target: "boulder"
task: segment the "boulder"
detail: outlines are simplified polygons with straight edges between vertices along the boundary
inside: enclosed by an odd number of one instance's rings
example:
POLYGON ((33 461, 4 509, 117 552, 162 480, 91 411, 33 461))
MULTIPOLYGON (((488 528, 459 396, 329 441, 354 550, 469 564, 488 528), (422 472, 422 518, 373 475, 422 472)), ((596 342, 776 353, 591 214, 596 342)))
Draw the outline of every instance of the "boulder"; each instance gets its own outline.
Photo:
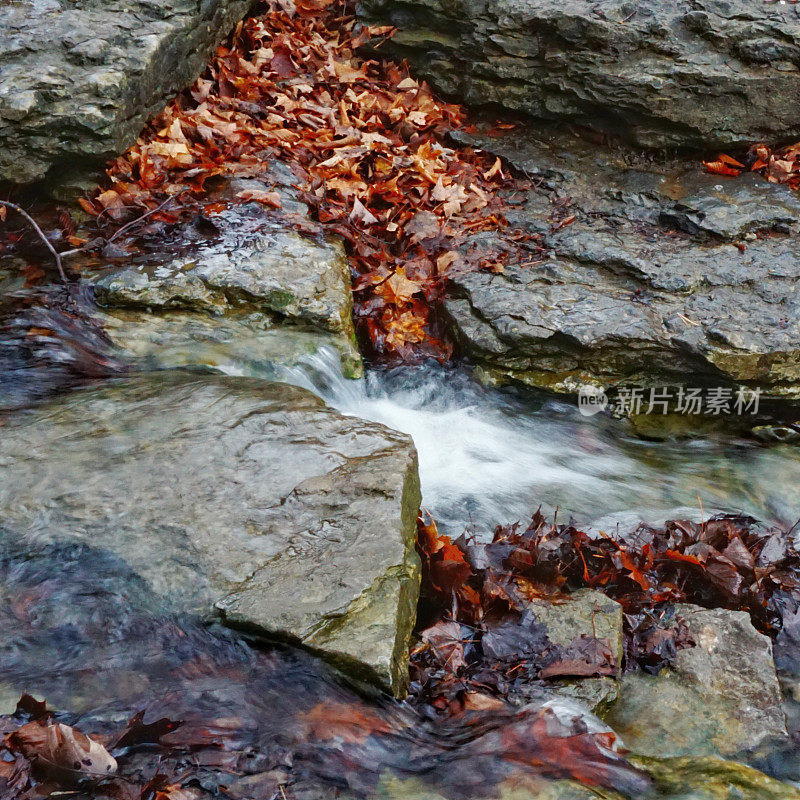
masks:
POLYGON ((420 497, 416 453, 410 438, 377 424, 339 415, 305 390, 285 385, 212 375, 199 377, 176 371, 117 381, 102 388, 79 391, 26 412, 5 416, 0 449, 0 514, 8 531, 0 539, 0 547, 88 544, 123 561, 172 610, 194 614, 305 645, 350 671, 402 694, 407 678, 407 648, 415 617, 420 571, 414 542, 420 497))
POLYGON ((746 612, 704 609, 689 605, 676 606, 676 619, 682 622, 695 645, 678 651, 674 664, 656 676, 635 672, 627 673, 621 680, 619 698, 606 716, 606 721, 620 735, 631 750, 644 756, 661 757, 747 755, 767 744, 781 744, 787 741, 786 721, 781 706, 782 699, 773 661, 771 641, 754 629, 746 612))
POLYGON ((569 120, 603 129, 650 147, 731 145, 796 136, 800 131, 800 13, 790 4, 763 7, 744 0, 664 0, 644 5, 621 0, 462 0, 359 0, 358 11, 365 22, 397 25, 398 33, 378 52, 410 60, 418 75, 429 79, 438 89, 472 104, 498 106, 549 120, 569 120))
MULTIPOLYGON (((734 180, 702 173, 700 162, 667 161, 658 165, 627 151, 600 148, 567 135, 535 139, 525 130, 504 137, 472 136, 467 140, 503 156, 537 183, 524 202, 507 213, 512 225, 542 238, 548 252, 511 258, 500 273, 482 272, 453 275, 446 307, 463 348, 492 376, 574 393, 583 384, 757 386, 772 395, 795 396, 800 392, 800 265, 796 235, 800 228, 800 199, 788 187, 771 185, 751 174, 734 180)), ((465 246, 491 246, 493 234, 472 237, 465 246)))
POLYGON ((0 181, 26 183, 52 177, 62 185, 73 175, 83 177, 98 172, 103 162, 130 147, 147 120, 197 77, 220 42, 249 9, 251 0, 93 0, 84 4, 65 0, 14 0, 0 4, 0 165, 0 181))
MULTIPOLYGON (((341 240, 299 233, 257 203, 232 204, 222 212, 208 217, 200 231, 196 221, 189 221, 171 232, 167 243, 157 235, 142 242, 143 253, 121 268, 93 270, 85 273, 106 313, 102 321, 112 341, 143 368, 206 366, 235 374, 279 379, 282 371, 325 346, 338 350, 345 375, 358 378, 363 370, 355 340, 349 264, 341 240)), ((305 205, 297 201, 293 175, 275 165, 264 181, 233 179, 214 197, 231 201, 239 190, 272 188, 277 180, 284 210, 298 215, 313 230, 305 205)))

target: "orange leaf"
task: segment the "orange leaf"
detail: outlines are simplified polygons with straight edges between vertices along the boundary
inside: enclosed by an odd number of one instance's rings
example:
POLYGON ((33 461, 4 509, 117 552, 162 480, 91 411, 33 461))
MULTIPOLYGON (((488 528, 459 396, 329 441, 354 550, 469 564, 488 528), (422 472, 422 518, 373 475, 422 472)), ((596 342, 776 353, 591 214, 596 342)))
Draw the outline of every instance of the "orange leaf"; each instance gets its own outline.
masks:
POLYGON ((746 168, 745 165, 733 158, 725 154, 721 154, 718 156, 718 160, 729 166, 738 168, 738 169, 742 170, 746 168))
POLYGON ((415 281, 410 280, 405 276, 405 267, 399 267, 394 274, 378 287, 378 292, 389 302, 397 304, 405 303, 409 302, 414 294, 422 290, 422 285, 415 281))
POLYGON ((261 190, 247 189, 237 193, 237 197, 247 202, 257 202, 270 207, 278 209, 282 208, 281 198, 279 192, 275 191, 269 192, 261 190))
POLYGON ((741 170, 732 167, 720 160, 715 161, 704 161, 703 163, 709 173, 732 177, 736 177, 741 174, 741 170))

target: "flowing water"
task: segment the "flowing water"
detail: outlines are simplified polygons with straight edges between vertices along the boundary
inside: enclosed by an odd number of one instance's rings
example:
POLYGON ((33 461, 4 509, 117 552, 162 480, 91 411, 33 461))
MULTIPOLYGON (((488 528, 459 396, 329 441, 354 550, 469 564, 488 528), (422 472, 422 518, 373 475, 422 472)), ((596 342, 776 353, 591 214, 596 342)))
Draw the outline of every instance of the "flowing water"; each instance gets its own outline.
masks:
POLYGON ((466 529, 480 536, 490 533, 496 524, 527 520, 539 504, 565 521, 571 514, 579 523, 607 527, 642 520, 654 523, 678 515, 700 518, 716 510, 739 511, 789 528, 800 516, 800 498, 793 487, 800 485, 800 452, 792 445, 765 446, 732 436, 653 442, 636 437, 624 422, 602 415, 591 417, 581 416, 576 405, 541 393, 486 388, 475 382, 467 368, 455 369, 432 363, 421 366, 371 371, 363 381, 343 379, 336 355, 323 351, 287 374, 290 380, 312 390, 341 412, 382 423, 412 436, 418 451, 424 504, 447 532, 457 535, 466 529))
MULTIPOLYGON (((278 785, 291 773, 294 797, 322 798, 320 787, 371 798, 380 784, 386 797, 433 797, 426 785, 449 798, 480 796, 503 780, 572 777, 615 787, 634 797, 645 797, 645 781, 607 749, 590 742, 594 724, 566 703, 515 716, 506 710, 439 724, 406 707, 367 695, 313 657, 289 648, 268 648, 239 634, 170 615, 151 591, 109 554, 84 545, 43 546, 36 556, 16 554, 0 524, 4 547, 0 563, 0 703, 5 713, 23 689, 32 690, 66 712, 62 719, 90 733, 111 735, 136 711, 186 720, 180 740, 186 755, 170 757, 173 771, 191 770, 209 793, 234 784, 233 797, 281 797, 278 785), (389 773, 402 789, 385 786, 389 773)), ((488 536, 495 524, 525 519, 540 504, 557 516, 604 528, 681 514, 698 517, 715 509, 744 511, 769 522, 791 525, 800 515, 800 457, 790 445, 764 446, 728 435, 654 443, 635 437, 624 423, 605 416, 583 417, 574 405, 539 392, 485 388, 475 381, 467 367, 446 368, 436 364, 369 372, 364 380, 345 380, 334 353, 323 351, 285 372, 287 380, 308 388, 340 411, 382 423, 411 435, 418 448, 424 503, 448 533, 488 536)), ((101 380, 123 368, 100 331, 90 326, 91 303, 77 296, 66 313, 35 303, 16 312, 0 337, 0 407, 20 407, 85 380, 101 380), (31 338, 30 328, 46 331, 31 338)))

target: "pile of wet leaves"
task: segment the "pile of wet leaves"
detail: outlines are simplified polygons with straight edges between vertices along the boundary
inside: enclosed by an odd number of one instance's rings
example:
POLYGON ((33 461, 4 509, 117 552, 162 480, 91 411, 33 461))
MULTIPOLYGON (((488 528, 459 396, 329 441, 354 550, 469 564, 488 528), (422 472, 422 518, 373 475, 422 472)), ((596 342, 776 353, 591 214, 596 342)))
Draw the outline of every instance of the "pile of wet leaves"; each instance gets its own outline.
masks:
POLYGON ((413 692, 418 702, 446 711, 472 690, 507 698, 518 684, 556 679, 613 676, 617 670, 606 642, 595 637, 578 637, 568 648, 554 646, 532 612, 532 602, 564 603, 572 590, 586 587, 598 590, 623 605, 625 639, 623 669, 657 672, 672 661, 679 648, 694 644, 672 617, 672 606, 677 603, 748 611, 755 627, 774 638, 776 663, 795 672, 800 665, 800 557, 791 532, 763 526, 749 516, 717 515, 706 521, 673 520, 658 528, 642 524, 626 535, 583 531, 574 524, 549 523, 538 510, 526 529, 517 524, 497 528, 491 541, 485 544, 463 536, 455 541, 438 533, 434 521, 424 514, 419 521, 419 549, 423 559, 425 593, 421 607, 420 641, 412 655, 413 692))
POLYGON ((720 154, 714 159, 702 162, 709 173, 730 177, 737 177, 747 171, 758 173, 770 183, 785 184, 795 190, 800 190, 800 142, 773 148, 765 143, 754 144, 740 160, 725 154, 720 154))

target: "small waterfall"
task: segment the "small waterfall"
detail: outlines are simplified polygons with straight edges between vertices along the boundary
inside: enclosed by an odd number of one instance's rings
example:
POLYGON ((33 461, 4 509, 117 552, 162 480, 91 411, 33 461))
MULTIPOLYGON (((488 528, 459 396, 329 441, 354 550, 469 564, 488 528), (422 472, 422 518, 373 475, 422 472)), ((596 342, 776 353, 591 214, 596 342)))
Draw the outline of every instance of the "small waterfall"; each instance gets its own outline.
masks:
POLYGON ((584 525, 596 520, 606 529, 618 522, 626 527, 642 519, 655 522, 677 514, 696 517, 713 510, 740 511, 789 526, 800 516, 800 503, 793 488, 800 480, 800 453, 789 445, 767 448, 737 439, 700 439, 676 442, 643 441, 630 433, 623 422, 601 415, 589 418, 580 415, 575 405, 543 393, 492 389, 479 385, 468 371, 430 363, 418 366, 370 370, 365 378, 354 382, 343 377, 335 352, 323 350, 307 358, 302 366, 287 370, 286 380, 311 390, 341 412, 375 421, 412 435, 418 450, 424 503, 450 535, 459 535, 465 528, 486 536, 496 524, 525 519, 541 504, 564 520, 571 515, 584 525))

